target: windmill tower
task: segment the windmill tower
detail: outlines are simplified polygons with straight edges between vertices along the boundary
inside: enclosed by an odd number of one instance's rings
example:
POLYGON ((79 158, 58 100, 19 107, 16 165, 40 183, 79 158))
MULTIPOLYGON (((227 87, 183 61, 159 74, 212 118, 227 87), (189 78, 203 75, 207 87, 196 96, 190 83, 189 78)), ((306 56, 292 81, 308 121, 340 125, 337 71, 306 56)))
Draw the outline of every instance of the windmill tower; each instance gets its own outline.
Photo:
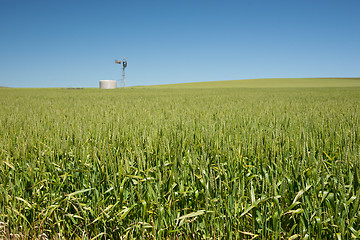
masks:
POLYGON ((122 73, 123 81, 123 86, 125 89, 125 69, 127 66, 127 60, 125 56, 122 62, 119 60, 115 60, 115 63, 120 64, 122 63, 123 69, 123 75, 122 73))

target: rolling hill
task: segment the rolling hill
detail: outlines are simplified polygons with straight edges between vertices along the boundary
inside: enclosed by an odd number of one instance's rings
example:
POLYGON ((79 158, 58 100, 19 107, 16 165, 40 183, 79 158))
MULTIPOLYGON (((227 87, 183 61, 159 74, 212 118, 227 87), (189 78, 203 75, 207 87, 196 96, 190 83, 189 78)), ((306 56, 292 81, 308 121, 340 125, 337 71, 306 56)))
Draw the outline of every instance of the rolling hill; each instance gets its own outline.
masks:
POLYGON ((135 88, 312 88, 335 87, 360 87, 360 78, 270 78, 268 79, 257 79, 235 80, 218 81, 198 82, 187 83, 169 84, 161 85, 143 86, 139 86, 135 88))

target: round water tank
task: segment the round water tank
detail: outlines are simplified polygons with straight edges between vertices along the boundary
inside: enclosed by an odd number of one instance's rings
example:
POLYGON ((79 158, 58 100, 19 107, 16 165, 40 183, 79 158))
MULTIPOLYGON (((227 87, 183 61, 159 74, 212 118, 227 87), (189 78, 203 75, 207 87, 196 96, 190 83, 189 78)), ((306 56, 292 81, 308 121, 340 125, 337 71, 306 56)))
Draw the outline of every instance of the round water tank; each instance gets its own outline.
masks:
POLYGON ((117 88, 117 81, 115 80, 100 80, 99 85, 100 89, 113 89, 117 88))

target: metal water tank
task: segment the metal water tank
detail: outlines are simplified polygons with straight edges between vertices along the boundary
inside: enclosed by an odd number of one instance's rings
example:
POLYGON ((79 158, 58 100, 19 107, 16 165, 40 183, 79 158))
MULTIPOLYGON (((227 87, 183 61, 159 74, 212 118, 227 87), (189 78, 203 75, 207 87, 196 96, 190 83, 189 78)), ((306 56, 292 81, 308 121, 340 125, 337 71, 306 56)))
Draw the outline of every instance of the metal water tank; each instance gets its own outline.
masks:
POLYGON ((99 85, 100 89, 116 89, 117 87, 117 81, 115 80, 100 80, 99 85))

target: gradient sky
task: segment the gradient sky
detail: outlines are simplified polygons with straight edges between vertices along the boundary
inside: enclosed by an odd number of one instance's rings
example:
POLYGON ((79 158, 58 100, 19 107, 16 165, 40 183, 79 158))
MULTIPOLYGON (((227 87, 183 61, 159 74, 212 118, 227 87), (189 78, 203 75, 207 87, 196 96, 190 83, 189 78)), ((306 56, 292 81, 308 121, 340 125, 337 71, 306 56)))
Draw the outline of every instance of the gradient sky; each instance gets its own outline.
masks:
POLYGON ((98 87, 99 79, 122 79, 122 68, 113 62, 126 56, 128 60, 126 78, 128 86, 204 81, 284 77, 360 77, 360 0, 239 0, 235 1, 185 0, 148 1, 132 0, 125 1, 103 0, 0 0, 0 86, 15 87, 98 87))

